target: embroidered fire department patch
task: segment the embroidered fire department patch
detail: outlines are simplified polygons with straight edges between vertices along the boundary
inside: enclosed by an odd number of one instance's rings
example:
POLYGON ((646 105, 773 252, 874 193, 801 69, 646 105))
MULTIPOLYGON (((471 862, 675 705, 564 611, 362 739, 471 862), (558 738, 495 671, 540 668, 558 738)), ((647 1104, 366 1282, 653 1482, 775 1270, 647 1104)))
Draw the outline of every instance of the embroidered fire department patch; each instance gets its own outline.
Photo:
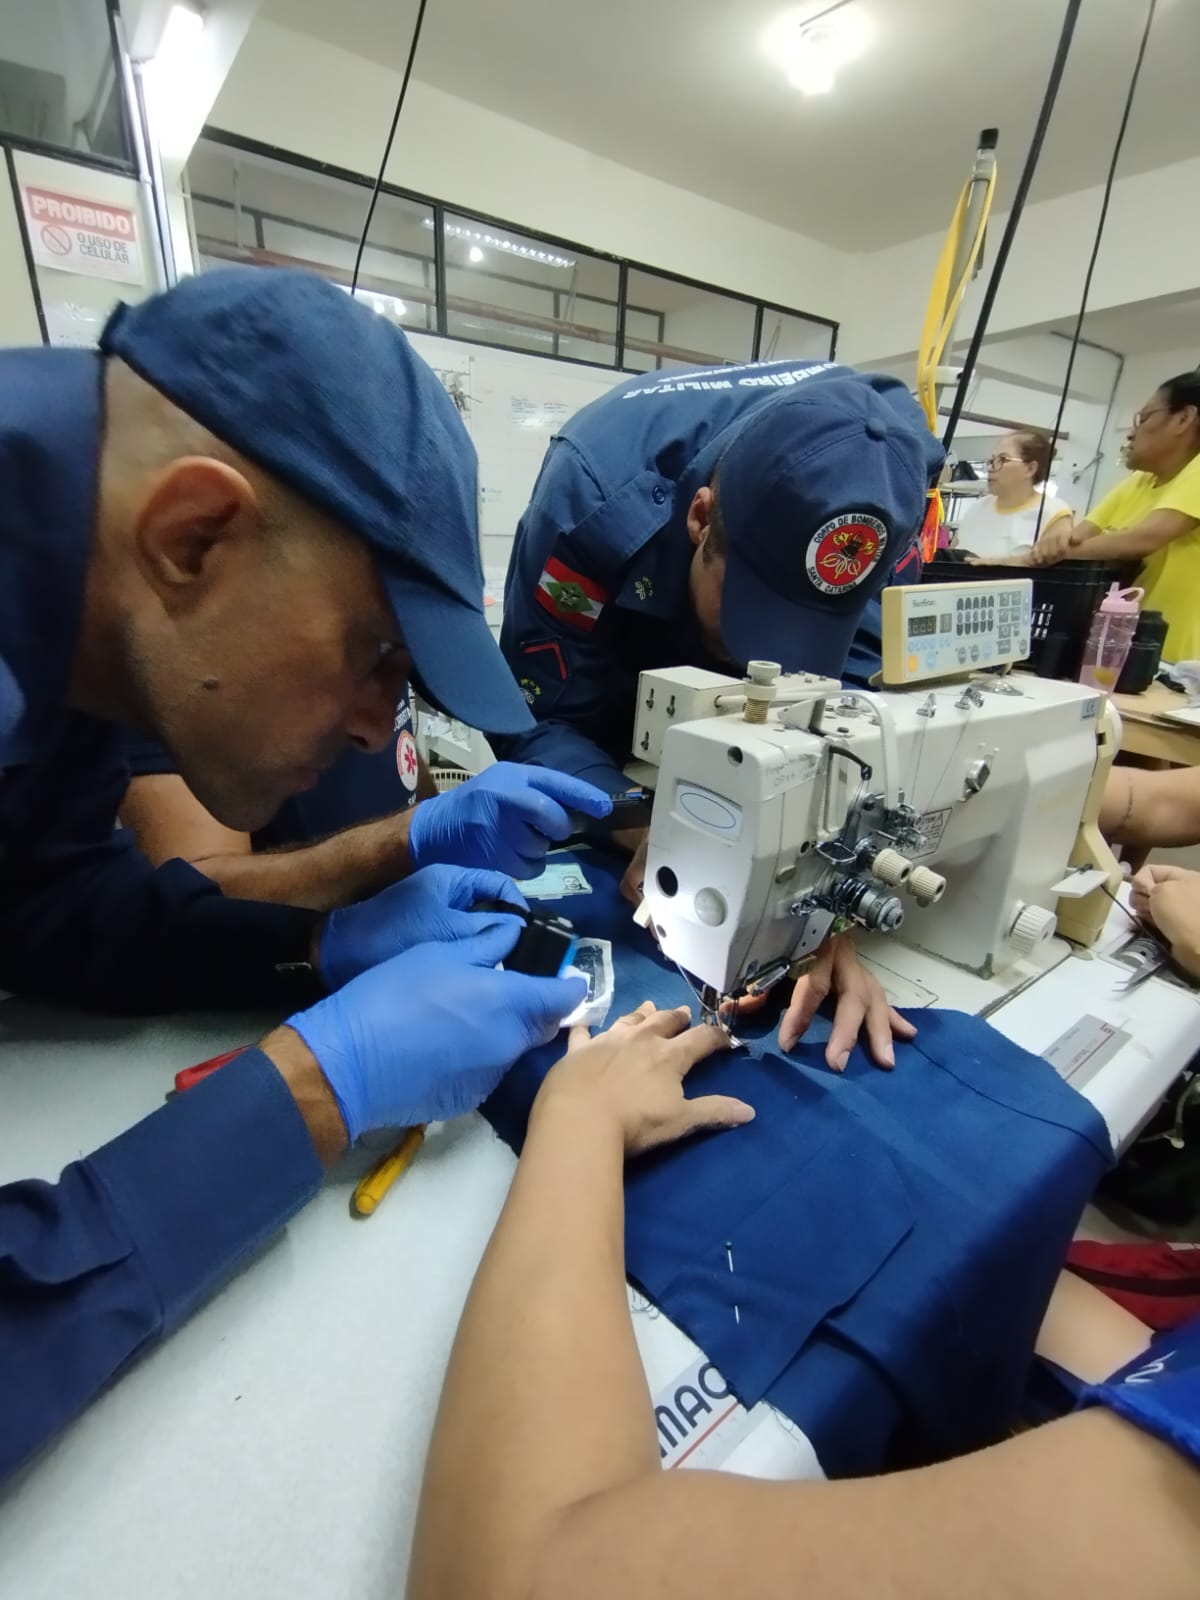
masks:
POLYGON ((874 516, 857 512, 842 515, 825 523, 813 534, 808 546, 806 561, 807 577, 814 587, 827 594, 834 595, 854 589, 866 579, 879 563, 887 543, 888 536, 886 526, 874 516))

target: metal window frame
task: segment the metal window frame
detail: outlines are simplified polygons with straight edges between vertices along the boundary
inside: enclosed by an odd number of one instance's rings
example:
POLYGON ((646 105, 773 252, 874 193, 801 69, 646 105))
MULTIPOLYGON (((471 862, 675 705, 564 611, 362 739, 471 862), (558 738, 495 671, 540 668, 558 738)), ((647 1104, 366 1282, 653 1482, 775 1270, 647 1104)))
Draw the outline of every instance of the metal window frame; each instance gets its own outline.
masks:
MULTIPOLYGON (((433 210, 433 220, 437 335, 463 343, 462 338, 447 331, 448 320, 444 226, 446 212, 484 226, 500 229, 598 261, 612 263, 618 268, 617 315, 613 362, 586 361, 549 352, 532 351, 496 342, 494 347, 549 360, 560 360, 583 366, 606 368, 634 374, 644 370, 625 366, 625 328, 629 273, 638 272, 754 307, 752 346, 744 361, 758 360, 764 311, 775 311, 829 329, 831 360, 835 358, 840 324, 835 319, 650 265, 505 219, 384 181, 380 193, 433 210)), ((374 183, 369 176, 206 124, 199 137, 227 149, 369 189, 374 183)), ((310 226, 299 219, 290 219, 296 226, 310 226)), ((646 312, 652 308, 632 307, 646 312)))
POLYGON ((123 59, 118 30, 119 0, 103 0, 108 36, 109 62, 113 76, 114 91, 118 97, 122 133, 127 153, 125 157, 110 157, 26 136, 0 127, 0 143, 6 150, 21 151, 71 162, 82 166, 126 176, 139 177, 134 136, 123 71, 123 59))

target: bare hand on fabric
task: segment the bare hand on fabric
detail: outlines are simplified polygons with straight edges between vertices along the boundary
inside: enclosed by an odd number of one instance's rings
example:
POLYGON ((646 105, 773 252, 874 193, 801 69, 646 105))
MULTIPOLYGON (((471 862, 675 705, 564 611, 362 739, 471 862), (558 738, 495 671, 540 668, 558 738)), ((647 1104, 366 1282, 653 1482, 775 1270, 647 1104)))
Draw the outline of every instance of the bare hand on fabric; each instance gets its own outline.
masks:
MULTIPOLYGON (((809 972, 798 979, 778 1032, 780 1049, 790 1051, 804 1034, 830 991, 837 996, 832 1032, 826 1046, 825 1060, 833 1070, 843 1072, 861 1031, 865 1031, 867 1048, 874 1063, 885 1070, 895 1067, 893 1039, 912 1040, 918 1030, 892 1009, 878 980, 858 960, 851 935, 839 934, 826 941, 809 972)), ((743 1016, 757 1011, 767 1001, 765 997, 738 1000, 736 1011, 743 1016)))
POLYGON ((1167 943, 1176 962, 1194 976, 1200 975, 1200 873, 1167 863, 1145 865, 1131 880, 1130 904, 1134 913, 1155 927, 1167 943))
POLYGON ((692 1027, 687 1007, 660 1011, 649 1000, 592 1039, 583 1026, 572 1029, 567 1053, 546 1077, 535 1102, 530 1125, 541 1116, 560 1115, 574 1107, 593 1124, 597 1119, 610 1121, 619 1129, 626 1155, 636 1155, 701 1130, 730 1128, 753 1120, 754 1109, 736 1098, 715 1095, 686 1099, 683 1082, 693 1066, 730 1043, 724 1031, 714 1026, 692 1027))

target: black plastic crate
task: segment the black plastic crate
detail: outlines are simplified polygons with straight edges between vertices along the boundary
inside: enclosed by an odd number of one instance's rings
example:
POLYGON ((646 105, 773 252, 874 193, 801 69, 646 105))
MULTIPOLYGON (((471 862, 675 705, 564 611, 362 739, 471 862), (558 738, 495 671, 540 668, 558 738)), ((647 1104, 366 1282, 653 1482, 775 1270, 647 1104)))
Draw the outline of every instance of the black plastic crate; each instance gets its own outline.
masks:
POLYGON ((969 564, 960 558, 942 553, 925 566, 921 581, 929 583, 965 583, 1029 578, 1033 579, 1031 649, 1025 664, 1040 676, 1072 680, 1078 677, 1093 615, 1113 581, 1125 588, 1137 573, 1138 563, 1064 561, 1057 566, 1041 569, 969 564))

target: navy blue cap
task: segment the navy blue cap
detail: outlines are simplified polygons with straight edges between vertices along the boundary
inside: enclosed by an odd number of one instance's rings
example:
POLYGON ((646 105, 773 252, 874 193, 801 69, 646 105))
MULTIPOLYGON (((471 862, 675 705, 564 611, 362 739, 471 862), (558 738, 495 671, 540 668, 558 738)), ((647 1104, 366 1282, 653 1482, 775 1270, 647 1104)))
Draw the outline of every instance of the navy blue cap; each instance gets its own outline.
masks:
POLYGON ((718 460, 717 475, 720 511, 727 536, 726 571, 722 593, 721 631, 724 644, 738 660, 776 659, 786 671, 808 670, 839 678, 863 611, 916 541, 925 515, 928 491, 940 470, 945 453, 929 431, 920 408, 898 380, 880 376, 849 374, 785 391, 753 411, 718 460))
POLYGON ((196 421, 372 547, 422 692, 443 710, 487 732, 516 733, 533 726, 531 714, 486 624, 479 545, 476 454, 454 405, 435 375, 395 326, 332 283, 300 270, 233 267, 194 277, 137 305, 120 305, 102 332, 100 348, 118 357, 196 421))

